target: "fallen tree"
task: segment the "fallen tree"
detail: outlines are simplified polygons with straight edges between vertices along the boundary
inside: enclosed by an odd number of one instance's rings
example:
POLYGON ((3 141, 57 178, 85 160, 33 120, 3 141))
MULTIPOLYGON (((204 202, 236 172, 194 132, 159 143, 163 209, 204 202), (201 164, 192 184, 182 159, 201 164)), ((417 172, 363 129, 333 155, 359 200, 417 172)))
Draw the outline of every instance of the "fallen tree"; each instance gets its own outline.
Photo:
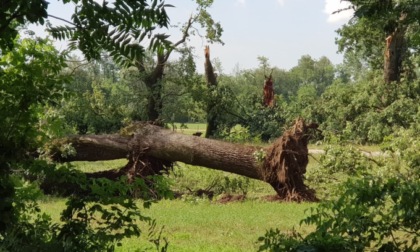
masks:
POLYGON ((121 158, 128 158, 128 163, 124 168, 87 174, 91 178, 98 178, 103 177, 111 179, 116 179, 126 174, 130 180, 138 176, 145 176, 163 173, 172 167, 172 162, 178 162, 225 171, 264 181, 270 184, 277 193, 280 199, 294 201, 316 201, 315 193, 304 184, 304 176, 308 162, 308 150, 307 146, 310 135, 309 130, 318 127, 314 124, 308 125, 300 118, 291 129, 285 132, 272 146, 267 148, 229 143, 221 141, 176 133, 157 126, 143 123, 136 123, 130 127, 129 134, 77 136, 71 137, 56 143, 51 156, 54 160, 63 162, 109 160, 121 158), (60 145, 70 143, 76 150, 76 154, 71 156, 64 156, 59 150, 60 145))

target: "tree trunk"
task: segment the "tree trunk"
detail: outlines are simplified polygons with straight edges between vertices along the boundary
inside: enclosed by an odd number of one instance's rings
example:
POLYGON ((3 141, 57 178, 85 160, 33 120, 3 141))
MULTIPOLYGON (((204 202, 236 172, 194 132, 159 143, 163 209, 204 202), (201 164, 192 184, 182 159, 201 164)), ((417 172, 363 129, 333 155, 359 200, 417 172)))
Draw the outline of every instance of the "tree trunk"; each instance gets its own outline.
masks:
POLYGON ((205 138, 210 138, 216 135, 218 125, 217 120, 218 122, 218 114, 216 110, 217 103, 218 103, 212 95, 211 92, 216 89, 217 85, 217 78, 212 65, 210 58, 210 51, 209 46, 205 46, 205 74, 207 82, 209 93, 209 100, 207 106, 207 126, 205 136, 205 138))
POLYGON ((266 75, 265 78, 263 92, 263 103, 265 107, 270 107, 270 108, 274 107, 274 93, 272 76, 271 74, 267 77, 266 75))
MULTIPOLYGON (((144 81, 149 93, 148 97, 147 106, 147 120, 154 122, 157 122, 160 118, 161 113, 162 109, 162 81, 164 73, 164 68, 167 60, 167 56, 162 54, 158 54, 157 58, 157 62, 152 72, 147 73, 143 62, 138 62, 137 67, 139 71, 141 76, 144 76, 144 81)), ((168 54, 169 57, 169 51, 168 54)))
MULTIPOLYGON (((78 153, 74 156, 62 157, 57 150, 53 156, 55 160, 65 161, 90 160, 88 161, 105 160, 129 157, 129 162, 119 175, 127 175, 127 170, 133 176, 155 174, 161 172, 164 167, 168 167, 170 162, 180 161, 185 163, 229 172, 264 181, 273 186, 277 193, 282 199, 299 201, 304 200, 314 201, 316 198, 313 191, 304 186, 303 178, 308 160, 308 132, 313 126, 307 126, 302 120, 298 120, 293 128, 285 133, 273 146, 266 148, 234 144, 221 141, 180 134, 152 125, 140 123, 136 125, 134 134, 130 136, 109 135, 72 137, 66 140, 67 143, 72 143, 78 153), (138 162, 139 158, 144 161, 138 162), (140 168, 135 166, 141 164, 140 168)), ((117 173, 113 170, 111 175, 106 172, 89 176, 93 177, 108 177, 117 173)))
POLYGON ((262 180, 263 178, 259 171, 259 166, 257 161, 253 155, 256 151, 265 151, 260 147, 248 146, 244 146, 216 140, 181 134, 152 125, 139 123, 137 127, 136 133, 131 137, 116 135, 93 135, 67 138, 66 142, 71 143, 76 150, 76 155, 63 157, 59 151, 54 152, 53 159, 61 162, 110 160, 128 157, 130 152, 135 148, 144 152, 147 156, 151 156, 155 158, 173 162, 179 161, 188 164, 207 167, 210 168, 234 173, 256 179, 262 180))
POLYGON ((172 44, 172 48, 167 49, 162 52, 157 52, 157 62, 153 69, 152 73, 147 73, 143 58, 138 59, 136 63, 137 68, 139 71, 140 75, 144 77, 145 84, 149 92, 147 110, 147 120, 154 122, 159 123, 162 110, 163 106, 162 97, 162 81, 164 74, 164 69, 169 57, 174 49, 185 42, 187 37, 189 36, 189 30, 194 20, 192 16, 191 16, 188 21, 183 32, 183 36, 180 40, 172 44))
POLYGON ((402 65, 405 49, 405 37, 404 39, 405 32, 403 28, 398 28, 386 38, 385 60, 384 63, 384 79, 387 84, 389 84, 392 82, 399 82, 401 74, 402 69, 402 65))

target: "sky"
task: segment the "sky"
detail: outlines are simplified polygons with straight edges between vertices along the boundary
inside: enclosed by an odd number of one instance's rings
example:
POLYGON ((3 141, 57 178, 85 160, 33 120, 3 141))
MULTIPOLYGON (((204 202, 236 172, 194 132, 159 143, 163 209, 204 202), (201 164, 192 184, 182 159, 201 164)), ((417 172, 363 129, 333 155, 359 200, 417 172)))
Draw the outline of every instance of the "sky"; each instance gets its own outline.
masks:
MULTIPOLYGON (((304 55, 310 55, 314 60, 325 56, 331 60, 334 65, 342 62, 342 55, 337 53, 337 46, 335 42, 337 35, 336 31, 352 17, 352 11, 344 11, 334 15, 333 12, 347 6, 345 1, 336 0, 215 0, 209 11, 215 21, 219 22, 223 28, 222 40, 224 44, 210 44, 211 59, 217 58, 222 67, 222 74, 231 74, 238 70, 257 68, 259 64, 258 57, 262 56, 268 58, 271 66, 287 70, 297 65, 300 58, 304 55)), ((166 0, 166 3, 174 5, 176 7, 167 9, 172 25, 184 23, 195 11, 194 0, 166 0)), ((197 36, 189 38, 189 45, 194 46, 195 50, 197 69, 200 73, 204 71, 204 47, 209 44, 205 40, 197 36)), ((49 14, 70 20, 72 9, 69 5, 63 6, 61 1, 51 0, 48 10, 49 14)), ((182 34, 176 27, 166 32, 171 35, 172 41, 178 41, 182 34)), ((29 26, 40 36, 45 36, 42 27, 29 26)), ((66 43, 55 43, 59 49, 64 49, 66 43)), ((60 24, 58 20, 50 19, 53 24, 60 24)), ((94 0, 100 2, 103 0, 94 0)))

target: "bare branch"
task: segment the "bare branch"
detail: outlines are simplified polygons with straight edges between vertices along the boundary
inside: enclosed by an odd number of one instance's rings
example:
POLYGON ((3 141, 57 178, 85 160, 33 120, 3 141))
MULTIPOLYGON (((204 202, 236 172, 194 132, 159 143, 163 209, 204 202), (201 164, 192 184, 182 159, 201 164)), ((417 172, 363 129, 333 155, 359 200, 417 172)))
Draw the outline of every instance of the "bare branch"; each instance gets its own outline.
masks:
POLYGON ((74 26, 77 26, 75 24, 69 21, 59 17, 49 14, 48 15, 48 16, 64 22, 65 22, 74 26))
POLYGON ((76 70, 81 67, 91 64, 90 62, 86 62, 86 63, 81 64, 73 68, 69 75, 73 75, 76 70))
MULTIPOLYGON (((183 35, 181 39, 175 43, 173 44, 173 48, 179 47, 178 46, 186 41, 186 39, 189 35, 189 31, 191 27, 194 20, 193 16, 190 16, 190 17, 185 28, 183 32, 183 35)), ((165 56, 163 62, 166 62, 168 59, 173 49, 170 50, 169 49, 165 56)))

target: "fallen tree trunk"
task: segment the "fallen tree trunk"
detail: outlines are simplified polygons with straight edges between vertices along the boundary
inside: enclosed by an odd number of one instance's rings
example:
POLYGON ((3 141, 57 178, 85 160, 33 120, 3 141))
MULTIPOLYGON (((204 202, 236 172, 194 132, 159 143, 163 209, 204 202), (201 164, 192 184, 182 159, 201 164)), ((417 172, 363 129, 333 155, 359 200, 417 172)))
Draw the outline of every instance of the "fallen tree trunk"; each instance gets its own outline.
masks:
POLYGON ((69 138, 64 142, 69 143, 76 149, 77 155, 64 157, 57 148, 53 155, 53 159, 65 162, 86 160, 90 161, 123 158, 128 158, 129 162, 125 167, 117 171, 106 171, 89 175, 89 177, 106 177, 111 178, 126 175, 130 177, 139 176, 144 176, 161 173, 174 162, 178 162, 225 171, 264 181, 272 185, 281 199, 298 201, 305 200, 314 201, 316 198, 313 191, 304 186, 303 178, 308 160, 308 152, 307 145, 309 137, 308 130, 313 127, 306 125, 303 120, 298 120, 292 129, 284 133, 282 137, 277 140, 273 146, 266 148, 234 144, 221 141, 180 134, 152 125, 139 123, 135 125, 135 131, 129 136, 118 135, 82 136, 69 138))

